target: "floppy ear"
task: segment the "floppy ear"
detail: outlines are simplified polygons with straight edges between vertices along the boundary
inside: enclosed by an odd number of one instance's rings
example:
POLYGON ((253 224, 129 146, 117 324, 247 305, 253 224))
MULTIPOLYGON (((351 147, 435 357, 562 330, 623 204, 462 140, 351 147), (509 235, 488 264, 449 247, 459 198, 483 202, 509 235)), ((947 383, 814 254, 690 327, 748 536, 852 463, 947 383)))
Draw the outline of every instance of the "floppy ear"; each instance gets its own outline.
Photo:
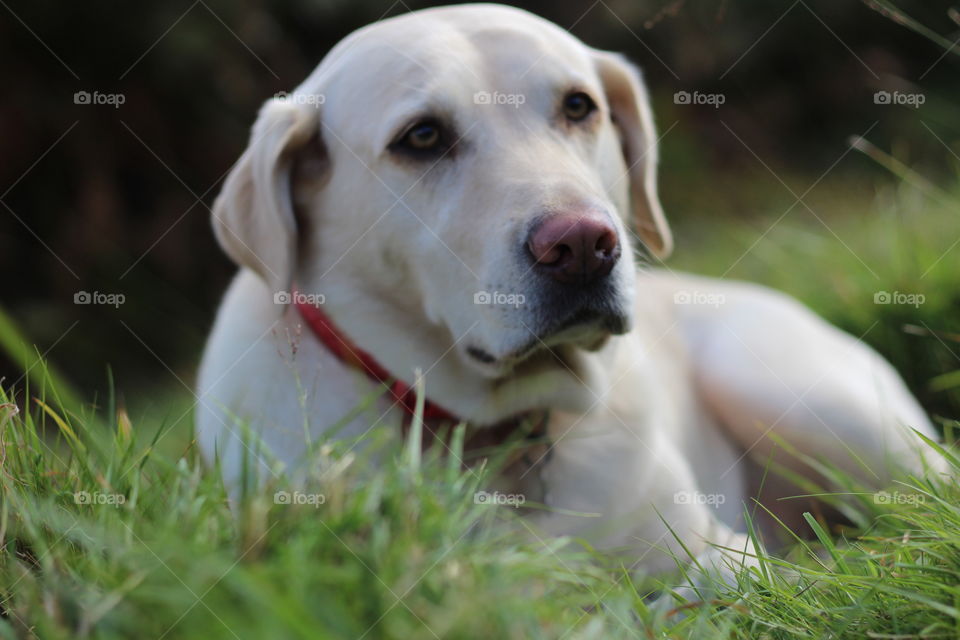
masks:
POLYGON ((614 124, 618 131, 630 181, 630 197, 634 220, 640 238, 651 252, 659 258, 665 258, 671 253, 673 245, 672 236, 659 200, 656 181, 657 151, 657 140, 648 93, 643 82, 639 69, 617 54, 601 51, 594 51, 595 65, 602 82, 614 124))
POLYGON ((228 176, 212 210, 215 235, 226 253, 238 264, 257 272, 274 292, 289 289, 297 262, 297 228, 291 185, 291 175, 296 154, 318 133, 319 123, 316 108, 274 98, 265 103, 253 128, 249 145, 228 176))

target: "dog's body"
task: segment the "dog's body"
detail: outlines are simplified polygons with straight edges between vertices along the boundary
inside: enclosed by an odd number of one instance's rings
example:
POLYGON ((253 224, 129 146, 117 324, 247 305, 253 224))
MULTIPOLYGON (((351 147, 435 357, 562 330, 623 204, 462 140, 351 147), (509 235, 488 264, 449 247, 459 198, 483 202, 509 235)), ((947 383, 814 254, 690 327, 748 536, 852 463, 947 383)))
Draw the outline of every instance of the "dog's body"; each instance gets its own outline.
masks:
MULTIPOLYGON (((228 484, 238 483, 249 450, 241 441, 240 423, 250 425, 275 458, 294 470, 307 448, 380 386, 327 348, 307 327, 295 305, 275 305, 275 296, 296 282, 302 295, 323 296, 322 308, 342 333, 396 377, 412 385, 416 370, 423 371, 428 398, 478 429, 533 412, 548 411, 549 451, 510 487, 551 508, 529 517, 548 534, 582 536, 602 547, 625 551, 653 570, 672 566, 668 554, 650 553, 651 548, 679 550, 669 524, 694 555, 716 554, 710 543, 751 552, 741 523, 744 506, 753 495, 791 524, 808 503, 776 500, 799 492, 770 476, 758 494, 761 471, 773 461, 812 476, 810 468, 775 445, 780 438, 806 456, 825 459, 879 486, 890 480, 894 461, 919 469, 920 457, 909 427, 934 437, 934 429, 893 368, 864 344, 828 325, 791 299, 761 287, 634 267, 626 224, 630 210, 644 244, 656 255, 666 255, 672 243, 655 193, 655 140, 646 94, 638 75, 618 57, 587 48, 557 27, 517 10, 485 4, 423 11, 368 27, 340 43, 290 100, 269 102, 262 111, 249 148, 229 178, 215 209, 217 236, 242 269, 221 306, 200 373, 199 443, 209 460, 219 459, 228 484), (510 303, 475 304, 479 292, 505 293, 510 303)), ((374 425, 400 432, 405 413, 388 393, 338 431, 338 437, 360 436, 374 425)))

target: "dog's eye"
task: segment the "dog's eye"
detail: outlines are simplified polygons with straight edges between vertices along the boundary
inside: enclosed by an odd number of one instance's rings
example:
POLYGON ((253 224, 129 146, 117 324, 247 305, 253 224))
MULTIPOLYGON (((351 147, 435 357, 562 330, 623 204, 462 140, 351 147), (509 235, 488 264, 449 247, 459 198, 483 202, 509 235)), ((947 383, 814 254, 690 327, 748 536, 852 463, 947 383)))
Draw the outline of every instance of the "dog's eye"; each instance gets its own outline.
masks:
POLYGON ((574 92, 565 97, 563 103, 563 111, 565 116, 570 120, 576 122, 582 121, 597 109, 595 102, 585 92, 574 92))
POLYGON ((391 145, 392 150, 416 154, 432 154, 446 150, 449 144, 449 137, 443 126, 435 120, 428 119, 416 122, 405 130, 391 145))
POLYGON ((406 135, 404 138, 406 144, 413 148, 422 150, 434 148, 440 142, 440 131, 438 127, 431 123, 423 123, 414 126, 406 135))

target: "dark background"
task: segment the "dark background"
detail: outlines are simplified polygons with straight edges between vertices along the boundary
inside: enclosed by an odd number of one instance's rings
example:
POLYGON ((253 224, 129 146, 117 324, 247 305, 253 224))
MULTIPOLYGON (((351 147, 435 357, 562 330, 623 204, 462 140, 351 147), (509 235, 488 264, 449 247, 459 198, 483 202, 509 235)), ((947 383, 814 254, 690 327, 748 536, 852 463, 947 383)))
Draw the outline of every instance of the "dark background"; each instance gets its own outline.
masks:
MULTIPOLYGON (((242 151, 259 105, 274 93, 295 87, 339 39, 368 22, 430 5, 422 2, 292 0, 272 3, 213 0, 126 3, 95 0, 91 2, 10 2, 0 7, 0 61, 3 83, 0 117, 0 265, 4 277, 0 305, 81 389, 103 388, 108 363, 123 390, 169 382, 169 370, 189 383, 219 298, 233 270, 212 239, 208 211, 225 174, 242 151), (73 305, 75 292, 125 293, 127 301, 121 308, 73 305), (77 91, 124 94, 123 106, 74 104, 77 91)), ((561 25, 592 46, 624 52, 645 69, 661 128, 677 123, 662 145, 661 193, 669 216, 677 223, 722 215, 750 217, 767 192, 782 190, 770 176, 757 183, 758 157, 780 176, 799 176, 799 191, 819 176, 847 149, 848 136, 870 130, 870 141, 886 149, 902 148, 911 164, 933 179, 958 174, 945 160, 960 138, 958 60, 936 44, 858 2, 604 0, 598 3, 530 1, 520 5, 561 25), (928 98, 921 111, 873 104, 877 89, 918 91, 928 98), (724 93, 723 107, 674 105, 673 93, 681 90, 724 93)), ((953 41, 960 27, 946 17, 950 2, 898 2, 905 11, 953 41)), ((866 184, 884 171, 861 154, 837 169, 853 186, 866 184)), ((0 357, 0 378, 18 379, 21 366, 0 357)))

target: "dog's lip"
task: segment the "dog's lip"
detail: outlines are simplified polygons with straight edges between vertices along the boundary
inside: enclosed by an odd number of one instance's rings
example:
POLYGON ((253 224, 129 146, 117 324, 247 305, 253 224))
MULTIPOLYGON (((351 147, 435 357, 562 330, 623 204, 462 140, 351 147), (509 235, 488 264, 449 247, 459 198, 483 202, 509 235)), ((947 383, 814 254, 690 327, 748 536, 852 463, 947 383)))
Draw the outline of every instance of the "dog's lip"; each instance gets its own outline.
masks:
POLYGON ((605 315, 586 309, 582 309, 559 321, 553 326, 533 337, 524 345, 502 354, 497 355, 477 345, 468 345, 465 350, 468 356, 475 362, 488 369, 509 370, 529 360, 540 353, 548 352, 556 348, 570 345, 592 350, 603 343, 609 336, 625 333, 628 323, 625 317, 617 315, 605 315))
POLYGON ((495 380, 505 380, 513 377, 522 371, 524 375, 555 366, 558 357, 557 352, 561 347, 544 347, 539 341, 535 343, 516 351, 497 357, 483 349, 475 347, 468 347, 467 353, 477 367, 488 377, 495 380))
POLYGON ((495 364, 498 360, 497 357, 485 350, 474 345, 470 345, 466 349, 467 354, 477 361, 485 365, 495 364))
POLYGON ((625 333, 627 321, 623 315, 616 313, 602 312, 587 308, 583 308, 558 321, 555 325, 542 332, 539 338, 544 341, 569 331, 578 329, 615 334, 625 333))

